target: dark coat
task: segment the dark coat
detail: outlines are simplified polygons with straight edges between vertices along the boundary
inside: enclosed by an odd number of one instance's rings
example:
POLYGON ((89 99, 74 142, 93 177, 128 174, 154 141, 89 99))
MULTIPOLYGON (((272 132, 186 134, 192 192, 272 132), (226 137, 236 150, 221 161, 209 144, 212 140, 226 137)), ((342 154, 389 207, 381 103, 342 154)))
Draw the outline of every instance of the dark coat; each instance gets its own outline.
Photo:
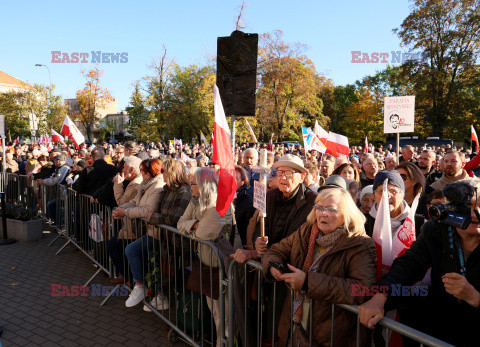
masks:
MULTIPOLYGON (((283 199, 283 193, 278 188, 274 189, 267 193, 266 204, 267 215, 265 219, 265 234, 269 239, 268 245, 270 246, 280 241, 294 232, 299 229, 301 225, 305 222, 308 215, 311 211, 314 205, 317 194, 304 186, 303 184, 300 184, 296 195, 294 204, 287 217, 286 222, 282 229, 274 228, 274 210, 276 209, 276 205, 283 199)), ((252 239, 253 243, 255 243, 256 238, 260 236, 260 225, 257 225, 252 239)))
MULTIPOLYGON (((480 308, 475 308, 447 293, 441 278, 445 273, 452 272, 460 273, 458 251, 450 252, 448 243, 444 237, 446 231, 439 224, 429 220, 423 227, 419 237, 406 252, 404 256, 397 258, 393 263, 389 272, 385 274, 378 284, 391 287, 397 284, 408 286, 422 280, 427 270, 431 267, 431 280, 432 284, 428 291, 428 295, 424 298, 429 304, 429 309, 423 310, 423 320, 424 327, 418 327, 424 332, 452 344, 462 346, 471 346, 478 345, 478 327, 480 323, 480 308)), ((480 292, 480 246, 477 246, 468 258, 466 264, 466 279, 476 290, 480 292)), ((387 304, 395 304, 399 302, 400 297, 390 295, 387 304)))
POLYGON ((99 159, 94 162, 92 166, 86 167, 81 173, 79 177, 73 186, 73 189, 77 191, 80 194, 92 195, 110 179, 114 176, 116 171, 115 166, 111 165, 107 163, 103 159, 99 159))
MULTIPOLYGON (((346 232, 339 239, 330 253, 326 255, 316 272, 308 272, 306 297, 313 299, 313 341, 323 346, 330 345, 331 335, 331 324, 332 304, 360 304, 367 300, 362 296, 352 296, 353 285, 358 285, 370 287, 375 281, 376 271, 376 251, 374 241, 367 236, 348 236, 346 232)), ((288 263, 299 269, 303 267, 307 253, 312 225, 304 224, 298 231, 271 247, 262 259, 263 273, 266 278, 272 278, 270 274, 270 260, 282 264, 288 263)), ((355 321, 350 313, 337 307, 335 315, 335 331, 334 344, 340 346, 355 346, 355 321)), ((285 346, 292 317, 290 293, 288 296, 282 311, 278 330, 280 346, 285 346)))
POLYGON ((255 211, 255 209, 253 206, 253 187, 245 185, 237 189, 236 196, 233 202, 235 207, 235 218, 238 232, 239 232, 243 245, 247 245, 246 233, 247 235, 247 229, 249 222, 255 211))

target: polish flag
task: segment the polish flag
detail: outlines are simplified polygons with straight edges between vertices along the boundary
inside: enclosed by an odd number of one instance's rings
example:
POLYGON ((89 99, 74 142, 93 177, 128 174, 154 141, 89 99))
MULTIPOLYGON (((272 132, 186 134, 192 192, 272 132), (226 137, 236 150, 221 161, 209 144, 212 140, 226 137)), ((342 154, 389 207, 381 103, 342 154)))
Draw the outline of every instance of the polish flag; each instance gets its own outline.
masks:
POLYGON ((368 153, 369 152, 368 148, 368 144, 367 135, 365 138, 364 149, 364 153, 368 153))
POLYGON ((475 130, 472 124, 471 128, 471 132, 472 148, 475 153, 478 150, 479 146, 478 138, 475 130), (475 142, 476 146, 474 148, 473 146, 473 142, 475 142))
POLYGON ((388 187, 388 180, 385 180, 383 184, 382 198, 378 207, 373 230, 372 237, 376 245, 377 263, 376 279, 379 281, 383 275, 389 270, 392 263, 393 263, 392 248, 392 241, 391 224, 389 206, 388 187))
POLYGON ((336 157, 338 157, 343 154, 344 155, 348 156, 350 154, 350 150, 348 140, 348 138, 342 135, 331 132, 330 131, 327 138, 326 147, 326 153, 332 154, 336 157))
POLYGON ((233 153, 231 143, 230 130, 227 122, 218 87, 214 84, 214 111, 215 115, 213 149, 213 162, 220 166, 217 198, 216 207, 217 212, 223 217, 229 208, 236 192, 237 186, 235 175, 235 169, 233 153))
POLYGON ((392 246, 393 260, 405 254, 406 250, 410 248, 412 244, 416 239, 415 215, 420 197, 420 192, 415 198, 413 202, 407 217, 403 224, 393 236, 392 246))
POLYGON ((17 137, 14 142, 15 144, 19 144, 19 137, 17 137))
POLYGON ((273 141, 274 133, 272 133, 271 138, 268 144, 267 145, 267 149, 268 151, 272 151, 273 153, 273 141))
POLYGON ((66 116, 60 133, 68 137, 72 140, 76 147, 78 149, 81 144, 85 142, 85 139, 77 127, 74 123, 68 116, 66 116))
POLYGON ((258 141, 251 126, 250 125, 247 119, 245 119, 247 129, 254 143, 258 143, 258 141))
POLYGON ((63 136, 62 136, 54 130, 52 129, 51 135, 52 141, 53 142, 59 142, 66 146, 63 136))
POLYGON ((315 134, 320 140, 324 145, 326 145, 328 136, 328 132, 323 129, 319 124, 317 120, 315 121, 314 132, 315 134))

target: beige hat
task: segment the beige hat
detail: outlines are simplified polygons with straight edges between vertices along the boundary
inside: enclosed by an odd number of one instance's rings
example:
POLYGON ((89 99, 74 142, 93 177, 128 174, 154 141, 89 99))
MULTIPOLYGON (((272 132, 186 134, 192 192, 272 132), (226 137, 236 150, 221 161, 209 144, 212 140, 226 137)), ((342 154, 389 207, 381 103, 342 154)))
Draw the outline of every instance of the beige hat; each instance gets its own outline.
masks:
POLYGON ((305 169, 303 161, 297 156, 295 155, 288 154, 281 157, 278 161, 273 164, 273 168, 277 168, 282 166, 286 167, 290 167, 303 173, 308 173, 307 169, 305 169))

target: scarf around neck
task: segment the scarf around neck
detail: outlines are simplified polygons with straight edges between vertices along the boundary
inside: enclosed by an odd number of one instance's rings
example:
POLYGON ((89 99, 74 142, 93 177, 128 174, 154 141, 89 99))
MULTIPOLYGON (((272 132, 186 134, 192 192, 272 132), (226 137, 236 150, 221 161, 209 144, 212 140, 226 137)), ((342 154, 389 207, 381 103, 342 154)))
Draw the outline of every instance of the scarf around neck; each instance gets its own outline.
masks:
MULTIPOLYGON (((311 229, 307 253, 302 269, 302 271, 306 273, 310 271, 312 272, 317 271, 321 262, 331 251, 337 243, 338 239, 346 232, 343 226, 340 227, 332 233, 325 235, 320 231, 316 222, 312 225, 311 229), (324 251, 318 255, 316 259, 314 259, 315 254, 315 250, 317 246, 324 249, 324 251)), ((299 291, 299 295, 295 295, 293 302, 293 319, 295 323, 299 323, 301 321, 303 314, 303 301, 304 303, 306 293, 299 291)))

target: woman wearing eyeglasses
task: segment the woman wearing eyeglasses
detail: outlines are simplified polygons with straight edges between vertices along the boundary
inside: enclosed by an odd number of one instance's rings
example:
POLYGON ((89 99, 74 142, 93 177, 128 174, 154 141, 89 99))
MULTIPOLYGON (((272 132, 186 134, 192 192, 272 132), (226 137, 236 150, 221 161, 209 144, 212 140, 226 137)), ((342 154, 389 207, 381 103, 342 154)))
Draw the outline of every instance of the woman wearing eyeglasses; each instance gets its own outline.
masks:
POLYGON ((410 207, 414 199, 419 192, 425 192, 425 186, 426 182, 425 177, 419 167, 414 164, 410 162, 402 162, 394 168, 399 173, 401 177, 404 182, 405 188, 405 195, 404 199, 410 207))
MULTIPOLYGON (((359 304, 365 300, 358 288, 369 288, 375 282, 375 267, 376 255, 374 242, 366 235, 364 227, 365 218, 356 206, 349 193, 341 188, 329 188, 319 191, 314 208, 307 218, 307 222, 294 233, 271 247, 264 255, 262 261, 264 276, 268 279, 283 281, 293 290, 294 295, 292 303, 289 293, 281 314, 278 329, 279 345, 285 346, 291 337, 294 345, 303 344, 309 340, 310 323, 314 325, 312 340, 319 345, 330 343, 332 304, 338 303, 349 304, 359 304), (275 264, 287 265, 289 273, 285 273, 275 268, 275 264), (293 335, 290 330, 291 319, 294 323, 293 335), (310 310, 313 310, 313 322, 310 322, 310 310)), ((335 331, 334 342, 340 346, 353 345, 356 334, 354 321, 346 311, 338 310, 335 316, 335 331)))

